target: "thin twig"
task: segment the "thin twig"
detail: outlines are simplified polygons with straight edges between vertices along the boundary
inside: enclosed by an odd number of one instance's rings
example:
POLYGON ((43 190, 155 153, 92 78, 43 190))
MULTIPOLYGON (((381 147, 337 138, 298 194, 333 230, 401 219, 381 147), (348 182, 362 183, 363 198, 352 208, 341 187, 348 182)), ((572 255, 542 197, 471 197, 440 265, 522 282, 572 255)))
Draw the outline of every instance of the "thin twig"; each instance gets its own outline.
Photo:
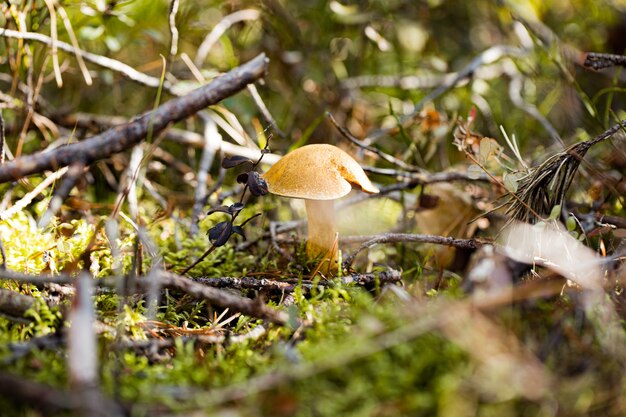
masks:
POLYGON ((131 153, 131 157, 122 181, 120 181, 120 189, 114 205, 114 208, 111 213, 111 218, 116 218, 126 198, 128 197, 129 203, 129 209, 132 220, 137 221, 138 205, 136 195, 136 185, 139 175, 144 152, 142 144, 138 144, 133 149, 131 153))
POLYGON ((454 247, 462 249, 476 249, 484 244, 476 239, 463 239, 432 235, 417 234, 397 233, 385 233, 379 235, 357 236, 348 239, 344 238, 342 241, 346 243, 358 243, 363 242, 359 248, 345 258, 343 264, 344 268, 349 268, 356 256, 363 250, 378 244, 387 243, 424 243, 441 245, 454 247))
POLYGON ((33 337, 23 342, 12 342, 8 343, 8 350, 12 353, 9 355, 4 357, 0 363, 1 364, 6 366, 14 363, 18 360, 24 357, 31 352, 35 350, 45 350, 47 349, 52 350, 64 345, 64 337, 62 332, 57 331, 57 332, 40 336, 33 337))
MULTIPOLYGON (((74 128, 87 129, 91 131, 99 132, 104 129, 122 125, 130 121, 124 117, 83 113, 75 113, 67 115, 50 115, 51 119, 57 124, 72 129, 74 128)), ((169 127, 165 132, 164 139, 174 142, 198 148, 204 148, 204 138, 202 134, 177 128, 169 127)), ((260 149, 233 144, 229 142, 223 141, 221 147, 221 151, 226 155, 236 155, 243 156, 252 160, 256 160, 260 157, 261 153, 260 149)), ((263 160, 266 164, 274 164, 280 157, 278 154, 266 153, 263 160)), ((2 94, 0 91, 0 98, 2 94)))
POLYGON ((279 223, 272 221, 269 226, 270 234, 270 239, 272 247, 284 258, 290 262, 294 261, 293 256, 288 252, 281 248, 278 243, 277 234, 277 226, 279 223))
MULTIPOLYGON (((379 188, 379 193, 375 194, 370 194, 360 193, 340 201, 336 205, 337 210, 353 205, 366 200, 380 198, 397 191, 404 191, 413 189, 418 186, 443 182, 447 183, 459 181, 472 182, 486 182, 495 183, 487 175, 483 174, 470 176, 467 173, 451 171, 453 172, 444 172, 429 174, 418 173, 414 176, 407 173, 411 179, 407 181, 402 181, 379 188)), ((371 170, 367 167, 363 168, 366 172, 379 173, 377 169, 371 170)), ((393 175, 391 174, 382 174, 385 175, 393 175)))
MULTIPOLYGON (((26 106, 27 113, 21 130, 18 138, 18 142, 16 146, 15 157, 20 157, 25 139, 32 120, 33 120, 35 112, 35 103, 37 102, 37 98, 42 87, 45 73, 45 71, 40 71, 39 76, 35 85, 33 85, 34 69, 33 70, 34 65, 29 65, 27 69, 28 79, 27 83, 28 87, 26 106)), ((29 48, 25 47, 24 49, 31 60, 33 59, 29 48)), ((46 56, 42 65, 41 69, 46 67, 49 56, 46 56)))
MULTIPOLYGON (((212 305, 261 319, 284 326, 288 321, 287 313, 269 307, 259 301, 239 296, 221 289, 208 287, 185 277, 162 270, 158 270, 149 278, 145 276, 136 279, 136 284, 144 290, 148 292, 156 279, 161 288, 177 289, 197 298, 205 300, 212 305)), ((0 271, 0 279, 9 279, 27 283, 40 284, 49 283, 68 284, 74 281, 69 275, 30 275, 8 270, 0 271)), ((121 277, 111 277, 100 279, 94 282, 95 285, 114 288, 119 284, 121 277)))
POLYGON ((34 275, 22 273, 8 269, 0 270, 0 280, 8 279, 9 280, 13 280, 24 283, 29 283, 38 285, 42 285, 47 283, 64 284, 69 284, 73 282, 73 280, 68 274, 61 274, 57 275, 45 274, 34 275))
MULTIPOLYGON (((216 306, 233 310, 249 316, 260 318, 279 325, 284 325, 288 322, 289 318, 286 312, 270 308, 258 300, 253 300, 232 294, 232 293, 203 285, 182 276, 164 271, 159 271, 158 278, 162 286, 168 288, 172 288, 181 290, 190 295, 207 301, 211 304, 216 306)), ((136 282, 143 286, 149 285, 146 279, 140 279, 136 282)))
POLYGON ((406 163, 405 162, 374 147, 366 144, 356 138, 336 121, 331 113, 327 113, 328 118, 341 134, 352 143, 359 147, 376 155, 382 159, 407 171, 412 172, 420 172, 419 168, 406 163))
MULTIPOLYGON (((315 283, 309 280, 302 280, 292 279, 284 280, 262 279, 251 277, 232 277, 204 278, 194 278, 195 281, 212 287, 274 292, 293 292, 298 286, 307 291, 317 286, 327 287, 337 285, 332 281, 326 281, 322 280, 315 283)), ((353 284, 367 288, 372 288, 378 285, 382 286, 401 282, 402 276, 401 271, 391 269, 375 273, 357 273, 344 275, 340 278, 341 284, 353 284)))

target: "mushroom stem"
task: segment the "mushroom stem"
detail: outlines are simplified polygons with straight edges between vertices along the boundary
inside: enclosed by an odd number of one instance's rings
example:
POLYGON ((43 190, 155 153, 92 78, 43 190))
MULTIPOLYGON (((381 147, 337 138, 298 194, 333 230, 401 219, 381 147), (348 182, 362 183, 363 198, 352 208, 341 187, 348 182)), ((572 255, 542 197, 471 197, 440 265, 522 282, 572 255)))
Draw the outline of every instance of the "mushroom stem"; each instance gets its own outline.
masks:
POLYGON ((306 247, 306 251, 309 258, 313 259, 323 257, 323 261, 328 261, 320 270, 327 273, 338 270, 337 257, 337 246, 335 242, 337 235, 337 230, 333 200, 310 200, 306 199, 305 204, 308 222, 308 238, 306 247))

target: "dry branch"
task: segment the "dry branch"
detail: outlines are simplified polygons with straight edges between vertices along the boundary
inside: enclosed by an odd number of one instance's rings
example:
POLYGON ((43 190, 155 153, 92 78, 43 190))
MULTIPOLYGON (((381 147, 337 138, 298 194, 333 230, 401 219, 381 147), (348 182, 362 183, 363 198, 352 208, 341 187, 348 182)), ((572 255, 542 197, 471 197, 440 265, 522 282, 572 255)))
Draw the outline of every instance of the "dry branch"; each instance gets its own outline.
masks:
POLYGON ((215 104, 245 88, 249 84, 264 76, 268 63, 267 59, 263 53, 256 58, 216 79, 209 84, 199 88, 182 97, 174 99, 162 105, 152 112, 147 113, 127 124, 107 130, 103 133, 81 142, 71 144, 49 151, 21 157, 0 166, 0 183, 11 181, 33 174, 66 166, 79 161, 86 165, 105 158, 134 146, 149 134, 155 135, 171 124, 182 120, 211 105, 215 104))
MULTIPOLYGON (((181 290, 190 295, 197 298, 206 300, 211 304, 219 307, 231 309, 253 317, 257 317, 278 324, 283 325, 287 323, 288 319, 287 313, 270 308, 258 300, 254 300, 235 295, 220 289, 209 287, 193 281, 187 278, 171 273, 162 270, 158 275, 159 279, 159 284, 166 288, 181 290)), ((143 286, 149 286, 150 284, 145 278, 137 282, 143 286)))
POLYGON ((410 242, 417 243, 428 243, 454 247, 462 249, 475 249, 481 246, 483 242, 473 239, 463 239, 433 235, 398 233, 384 233, 379 235, 363 236, 357 236, 350 240, 343 239, 342 242, 363 242, 360 247, 346 258, 343 263, 344 267, 349 267, 352 263, 357 255, 363 250, 375 245, 383 243, 406 243, 410 242))
MULTIPOLYGON (((127 123, 126 118, 119 116, 112 116, 77 112, 72 114, 52 114, 48 115, 55 123, 70 129, 79 128, 97 132, 127 123)), ((203 135, 195 132, 176 128, 170 128, 165 131, 164 139, 181 144, 197 148, 203 148, 205 143, 203 135)), ((246 157, 252 160, 257 160, 261 155, 261 151, 257 148, 242 146, 223 141, 220 146, 220 151, 226 155, 238 155, 246 157)), ((269 164, 275 163, 281 156, 271 153, 264 154, 263 162, 269 164)), ((255 84, 249 84, 248 87, 253 87, 255 84)), ((274 126, 274 130, 279 129, 274 126)))
MULTIPOLYGON (((306 292, 317 286, 328 286, 333 285, 333 281, 320 281, 316 283, 309 280, 300 280, 294 279, 284 280, 262 279, 251 277, 219 277, 215 278, 197 278, 193 281, 209 286, 217 288, 227 288, 243 290, 252 290, 274 292, 292 292, 300 285, 306 292)), ((355 284, 367 288, 372 288, 378 285, 392 284, 401 282, 401 271, 389 269, 378 273, 356 273, 342 276, 341 279, 342 284, 355 284)))
MULTIPOLYGON (((283 325, 287 323, 288 317, 286 313, 269 307, 259 301, 239 296, 218 288, 211 288, 182 276, 165 271, 160 271, 151 276, 138 278, 136 282, 144 291, 149 291, 155 280, 160 287, 180 290, 194 297, 205 300, 212 305, 223 308, 228 308, 232 311, 263 319, 273 323, 283 325)), ((72 277, 65 275, 30 275, 12 271, 0 271, 0 279, 10 279, 18 281, 39 284, 49 283, 68 284, 74 281, 72 277)), ((115 288, 122 277, 112 277, 95 280, 96 286, 115 288)))

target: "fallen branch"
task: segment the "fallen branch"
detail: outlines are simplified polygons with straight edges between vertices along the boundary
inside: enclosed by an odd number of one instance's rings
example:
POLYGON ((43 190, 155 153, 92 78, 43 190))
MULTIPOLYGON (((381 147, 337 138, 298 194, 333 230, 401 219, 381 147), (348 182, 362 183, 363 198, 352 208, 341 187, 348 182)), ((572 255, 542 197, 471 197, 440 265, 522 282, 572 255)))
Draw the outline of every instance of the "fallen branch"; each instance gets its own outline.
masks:
MULTIPOLYGON (((226 288, 242 290, 250 290, 274 292, 292 292, 300 285, 305 291, 309 291, 313 288, 319 286, 330 286, 334 285, 334 281, 326 281, 322 280, 314 284, 311 280, 303 280, 299 282, 295 279, 284 280, 262 279, 251 277, 219 277, 217 278, 197 278, 193 280, 204 285, 219 288, 226 288)), ((372 288, 378 285, 382 285, 397 283, 401 281, 401 271, 389 269, 378 273, 358 273, 345 275, 340 278, 342 284, 353 284, 368 288, 372 288)))
MULTIPOLYGON (((53 122, 64 127, 71 129, 78 128, 97 132, 127 123, 128 121, 125 117, 93 114, 79 112, 70 114, 52 114, 48 115, 53 122)), ((165 130, 164 139, 196 148, 203 148, 205 141, 203 135, 195 132, 177 128, 169 128, 165 130)), ((223 141, 220 147, 221 152, 227 155, 239 155, 254 160, 259 159, 261 152, 258 148, 249 147, 233 144, 229 142, 223 141)), ((263 163, 274 164, 280 157, 279 155, 268 153, 264 155, 263 163)), ((248 84, 249 90, 255 84, 248 84)))
POLYGON ((363 242, 359 248, 351 254, 345 258, 343 264, 344 268, 348 268, 352 263, 357 255, 363 250, 375 245, 383 243, 426 243, 442 245, 454 247, 462 249, 476 249, 484 243, 474 239, 462 239, 432 235, 399 233, 385 233, 380 235, 360 236, 356 236, 349 239, 343 239, 342 242, 349 243, 356 243, 363 242))
MULTIPOLYGON (((249 316, 260 318, 279 325, 285 325, 288 320, 288 316, 286 312, 273 309, 258 300, 254 300, 236 295, 223 290, 206 286, 185 277, 181 276, 165 271, 158 272, 159 283, 162 287, 181 290, 190 295, 197 298, 206 300, 212 305, 224 308, 228 308, 232 311, 236 311, 249 316)), ((152 284, 145 279, 138 279, 137 283, 146 289, 152 284)))
MULTIPOLYGON (((471 300, 456 302, 451 301, 427 303, 409 302, 399 305, 405 321, 396 329, 383 332, 362 342, 354 344, 353 348, 322 357, 318 360, 309 362, 303 361, 283 370, 258 375, 239 383, 198 394, 195 398, 206 407, 217 407, 218 405, 241 400, 304 380, 334 369, 347 369, 356 362, 377 353, 412 341, 427 333, 438 330, 444 332, 463 321, 468 322, 476 315, 480 321, 482 335, 488 334, 493 336, 496 341, 492 357, 500 358, 506 355, 507 360, 515 359, 517 367, 511 369, 517 370, 522 369, 525 375, 532 375, 537 384, 531 387, 520 385, 515 387, 521 396, 532 397, 539 393, 548 392, 553 382, 551 375, 535 357, 521 346, 517 340, 504 334, 480 313, 485 310, 491 311, 501 307, 511 305, 511 299, 527 300, 544 297, 544 292, 537 290, 538 285, 531 291, 525 291, 519 298, 516 293, 517 287, 487 295, 479 300, 471 300)), ((467 350, 479 364, 486 363, 490 358, 485 356, 483 351, 475 352, 467 350)), ((515 382, 520 372, 506 375, 515 382)), ((445 335, 455 342, 463 341, 458 337, 452 337, 445 335)))
POLYGON ((249 62, 232 70, 224 75, 182 97, 168 101, 155 110, 144 115, 125 125, 110 129, 102 133, 84 141, 63 146, 47 152, 42 152, 17 158, 0 166, 0 183, 11 181, 33 174, 49 170, 55 170, 79 161, 87 165, 128 149, 140 142, 149 134, 156 135, 172 123, 180 121, 211 105, 215 104, 241 90, 264 75, 269 62, 263 53, 249 62))
MULTIPOLYGON (((209 287, 182 276, 165 271, 160 271, 151 276, 138 278, 135 282, 145 291, 149 291, 151 285, 158 285, 165 288, 177 289, 197 298, 205 300, 212 305, 223 308, 228 308, 232 311, 263 319, 276 324, 283 325, 287 323, 288 318, 287 313, 273 309, 258 301, 236 295, 221 289, 209 287), (154 280, 159 280, 155 284, 154 280)), ((72 283, 74 279, 66 275, 31 275, 23 274, 13 271, 5 270, 0 272, 0 279, 8 279, 37 284, 51 283, 62 284, 72 283)), ((121 277, 99 278, 93 284, 103 287, 116 288, 121 277)))

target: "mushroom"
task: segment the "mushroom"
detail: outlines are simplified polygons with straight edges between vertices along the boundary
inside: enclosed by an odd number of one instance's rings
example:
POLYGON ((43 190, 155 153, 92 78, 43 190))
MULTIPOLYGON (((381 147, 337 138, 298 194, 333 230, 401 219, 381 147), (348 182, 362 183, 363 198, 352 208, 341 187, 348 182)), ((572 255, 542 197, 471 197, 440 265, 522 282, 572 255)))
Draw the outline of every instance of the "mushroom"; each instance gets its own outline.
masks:
POLYGON ((336 271, 338 267, 337 260, 337 229, 334 212, 334 200, 344 196, 355 186, 368 193, 378 193, 379 191, 370 181, 361 167, 349 154, 335 146, 326 144, 314 144, 301 147, 285 155, 262 176, 267 183, 269 192, 286 197, 304 199, 308 221, 308 236, 306 248, 307 256, 312 259, 322 257, 328 264, 322 266, 321 270, 325 272, 336 271))

